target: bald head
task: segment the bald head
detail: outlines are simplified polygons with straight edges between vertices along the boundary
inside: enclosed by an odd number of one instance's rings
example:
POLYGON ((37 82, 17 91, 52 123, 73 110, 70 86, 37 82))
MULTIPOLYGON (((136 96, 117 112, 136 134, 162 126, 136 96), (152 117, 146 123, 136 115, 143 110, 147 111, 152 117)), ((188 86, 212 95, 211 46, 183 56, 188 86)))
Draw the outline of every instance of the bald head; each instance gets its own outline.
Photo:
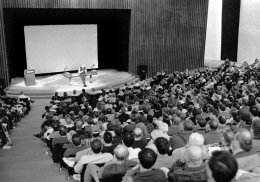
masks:
POLYGON ((202 164, 202 151, 201 147, 194 145, 192 145, 188 147, 186 151, 188 165, 190 164, 194 165, 198 165, 202 164))
POLYGON ((117 160, 122 161, 127 159, 129 155, 129 152, 127 147, 121 144, 120 144, 114 149, 114 153, 117 160))
POLYGON ((246 129, 244 128, 242 128, 238 130, 235 136, 235 139, 239 142, 240 148, 244 150, 245 151, 250 151, 252 148, 252 136, 250 132, 246 129))

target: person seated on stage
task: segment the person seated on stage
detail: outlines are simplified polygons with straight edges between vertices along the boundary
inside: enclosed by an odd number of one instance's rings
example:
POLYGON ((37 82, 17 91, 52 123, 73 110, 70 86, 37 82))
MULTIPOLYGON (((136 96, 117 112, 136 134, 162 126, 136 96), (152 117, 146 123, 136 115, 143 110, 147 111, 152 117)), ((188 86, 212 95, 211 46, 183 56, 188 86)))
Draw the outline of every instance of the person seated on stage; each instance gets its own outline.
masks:
POLYGON ((78 73, 82 80, 83 86, 86 87, 87 86, 86 83, 86 77, 87 69, 85 65, 81 65, 78 71, 78 73))
POLYGON ((56 101, 61 99, 59 95, 58 97, 58 92, 56 92, 55 91, 54 96, 52 96, 51 100, 53 101, 57 100, 56 101))

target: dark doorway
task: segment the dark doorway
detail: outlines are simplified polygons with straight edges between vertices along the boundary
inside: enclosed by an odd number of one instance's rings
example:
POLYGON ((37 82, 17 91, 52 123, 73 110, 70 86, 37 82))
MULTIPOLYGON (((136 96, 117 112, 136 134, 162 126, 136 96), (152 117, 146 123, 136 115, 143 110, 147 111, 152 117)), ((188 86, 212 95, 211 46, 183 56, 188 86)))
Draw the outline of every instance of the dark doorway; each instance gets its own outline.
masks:
POLYGON ((24 26, 29 25, 54 25, 77 24, 97 24, 98 28, 98 53, 99 69, 115 69, 123 71, 128 71, 129 47, 129 38, 130 24, 131 10, 119 9, 52 9, 38 9, 4 8, 4 16, 5 32, 10 78, 19 77, 23 77, 23 70, 26 69, 26 58, 24 34, 24 26))
POLYGON ((222 32, 221 53, 221 60, 225 60, 228 59, 232 61, 237 61, 238 41, 239 26, 240 10, 240 4, 241 0, 223 0, 222 11, 222 32))

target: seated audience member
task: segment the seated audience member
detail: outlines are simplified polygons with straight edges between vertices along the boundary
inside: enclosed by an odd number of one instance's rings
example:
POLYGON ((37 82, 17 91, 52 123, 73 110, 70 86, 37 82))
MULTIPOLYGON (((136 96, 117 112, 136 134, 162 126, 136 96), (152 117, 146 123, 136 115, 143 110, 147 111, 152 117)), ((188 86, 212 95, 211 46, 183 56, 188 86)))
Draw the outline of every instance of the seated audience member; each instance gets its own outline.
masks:
POLYGON ((171 167, 173 163, 171 159, 172 159, 171 156, 168 155, 170 147, 169 142, 166 138, 162 137, 158 137, 154 142, 155 145, 158 152, 157 159, 153 167, 152 168, 156 169, 160 169, 162 167, 170 168, 171 167))
POLYGON ((204 119, 201 115, 197 115, 196 118, 198 125, 199 125, 197 130, 195 131, 203 135, 205 139, 206 131, 207 133, 206 128, 207 123, 206 119, 204 119))
POLYGON ((174 117, 173 121, 173 125, 169 127, 168 133, 167 133, 169 136, 178 135, 179 131, 180 133, 180 128, 181 118, 176 116, 177 117, 174 117))
POLYGON ((128 159, 130 160, 134 159, 138 159, 138 155, 141 150, 140 148, 133 148, 132 146, 134 142, 134 135, 132 133, 128 132, 124 134, 123 139, 123 144, 128 148, 129 154, 128 159))
POLYGON ((214 119, 211 119, 209 122, 209 124, 210 130, 208 131, 207 132, 204 136, 207 143, 208 144, 219 143, 221 140, 221 132, 220 134, 217 130, 218 126, 218 121, 214 119))
POLYGON ((188 143, 183 147, 176 149, 172 152, 171 159, 174 164, 177 161, 179 161, 183 163, 185 162, 185 154, 187 150, 188 147, 191 146, 195 145, 201 147, 203 151, 203 159, 207 159, 208 157, 208 156, 205 145, 204 144, 204 139, 203 135, 202 135, 198 133, 192 133, 189 138, 188 143))
POLYGON ((208 162, 208 166, 207 168, 209 180, 207 181, 212 182, 232 182, 236 175, 238 169, 238 165, 235 158, 230 153, 223 151, 217 151, 213 152, 211 157, 208 162))
POLYGON ((166 176, 164 172, 162 170, 158 169, 152 169, 152 167, 155 163, 157 158, 157 154, 151 149, 147 148, 143 148, 138 155, 138 158, 140 162, 140 164, 136 166, 127 172, 123 179, 123 182, 167 182, 166 176))
POLYGON ((102 150, 102 153, 111 153, 112 155, 115 153, 113 153, 116 146, 117 145, 113 145, 112 142, 112 138, 113 138, 111 133, 109 132, 105 132, 103 136, 103 140, 104 142, 102 150))
POLYGON ((248 130, 244 128, 240 128, 235 135, 235 138, 232 143, 232 148, 234 157, 236 158, 240 169, 248 171, 251 171, 260 166, 260 155, 253 150, 252 138, 251 134, 248 130))
POLYGON ((173 165, 168 174, 168 181, 171 182, 207 182, 208 178, 206 166, 203 161, 203 152, 200 146, 192 145, 188 147, 186 151, 186 160, 184 165, 178 162, 174 164, 173 165))
POLYGON ((226 151, 232 153, 233 153, 232 149, 231 144, 235 137, 235 134, 229 129, 227 130, 223 133, 222 139, 221 137, 221 141, 219 145, 219 146, 222 151, 226 151))
POLYGON ((101 140, 97 139, 94 139, 91 143, 91 149, 93 152, 93 154, 91 155, 86 155, 82 156, 78 162, 74 167, 74 171, 77 173, 81 173, 84 164, 92 163, 99 164, 108 162, 112 160, 113 158, 113 156, 109 153, 101 153, 102 148, 102 144, 101 140))
POLYGON ((147 141, 143 134, 142 130, 139 128, 135 128, 134 133, 134 142, 132 146, 134 149, 137 148, 143 149, 147 144, 147 141))
POLYGON ((186 119, 183 124, 184 130, 184 131, 176 135, 173 135, 170 140, 170 145, 173 150, 178 149, 176 148, 184 147, 186 145, 190 135, 191 135, 192 132, 193 134, 193 128, 194 124, 193 123, 190 119, 186 119))
POLYGON ((52 143, 53 148, 55 146, 53 145, 60 144, 64 144, 69 142, 67 136, 66 137, 67 132, 67 128, 64 126, 60 126, 59 129, 59 134, 60 136, 53 138, 52 143))
POLYGON ((256 119, 254 120, 253 121, 252 127, 253 135, 253 142, 252 140, 253 144, 253 148, 256 152, 260 152, 260 119, 256 119))
POLYGON ((240 109, 238 112, 238 116, 240 120, 239 125, 240 128, 245 128, 249 131, 251 130, 252 120, 252 116, 248 109, 244 108, 240 109))
POLYGON ((74 134, 72 137, 72 143, 73 145, 67 148, 64 153, 63 156, 66 157, 75 157, 75 156, 77 152, 82 150, 86 148, 85 147, 81 145, 81 140, 79 135, 78 134, 74 134))
POLYGON ((112 143, 115 145, 122 143, 122 128, 120 124, 116 124, 114 125, 113 126, 113 130, 115 134, 115 136, 113 138, 112 143))
POLYGON ((122 176, 122 177, 125 175, 126 171, 137 165, 137 162, 129 160, 128 159, 129 153, 128 149, 124 145, 120 144, 114 149, 114 157, 112 161, 108 162, 102 167, 98 167, 97 165, 93 164, 89 164, 86 169, 86 171, 84 177, 84 181, 87 182, 91 182, 93 177, 97 182, 97 179, 106 179, 108 178, 112 180, 112 177, 115 176, 117 177, 122 176))

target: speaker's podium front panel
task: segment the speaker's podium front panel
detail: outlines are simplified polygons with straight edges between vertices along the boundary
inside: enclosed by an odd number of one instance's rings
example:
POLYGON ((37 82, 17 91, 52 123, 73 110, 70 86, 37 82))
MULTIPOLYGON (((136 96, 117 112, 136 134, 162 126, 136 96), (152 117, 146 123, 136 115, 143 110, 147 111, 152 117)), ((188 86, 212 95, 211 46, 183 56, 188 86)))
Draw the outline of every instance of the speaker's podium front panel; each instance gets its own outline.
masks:
POLYGON ((25 69, 24 72, 25 85, 27 86, 31 86, 36 84, 35 79, 35 69, 25 69))

